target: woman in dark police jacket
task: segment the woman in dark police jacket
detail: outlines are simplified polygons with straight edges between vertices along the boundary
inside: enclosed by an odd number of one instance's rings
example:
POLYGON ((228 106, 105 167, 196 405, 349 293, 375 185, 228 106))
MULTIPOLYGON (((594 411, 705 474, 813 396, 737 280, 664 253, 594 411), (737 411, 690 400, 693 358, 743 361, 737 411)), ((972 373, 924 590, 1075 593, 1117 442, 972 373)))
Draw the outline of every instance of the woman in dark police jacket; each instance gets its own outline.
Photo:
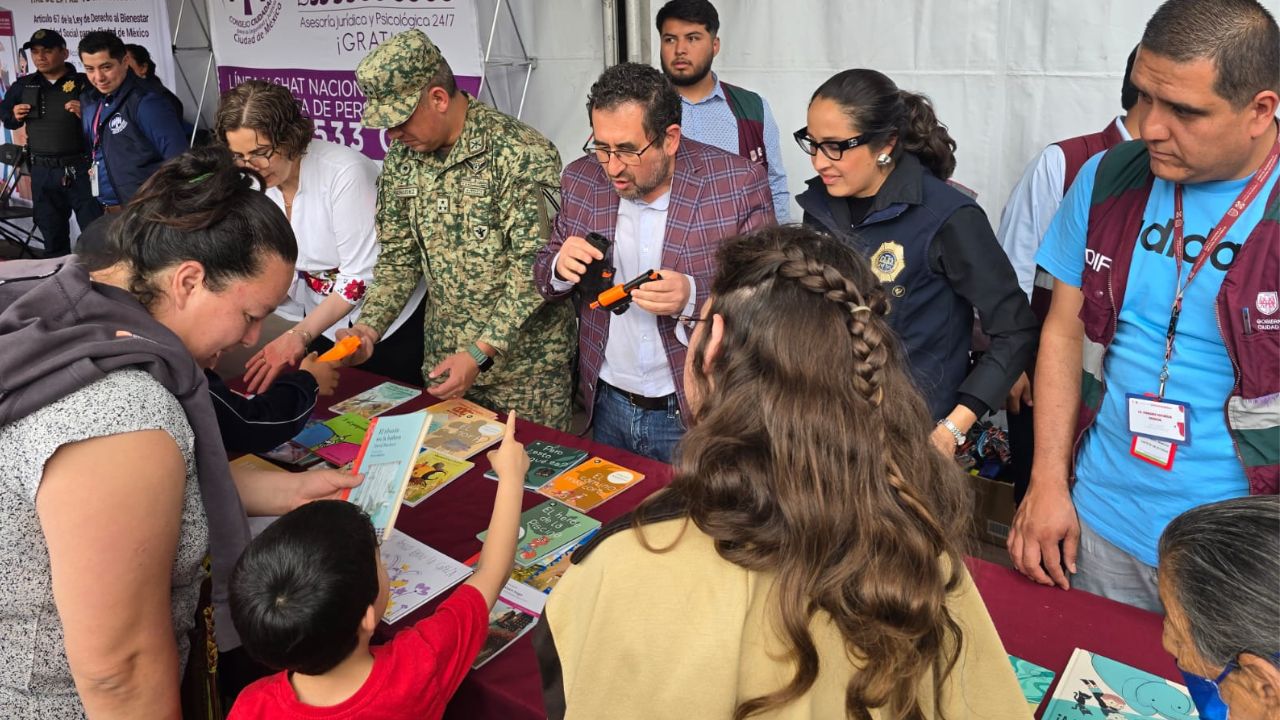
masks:
POLYGON ((1007 393, 1028 364, 1036 339, 1036 323, 1010 263, 998 244, 985 214, 972 198, 946 183, 955 168, 954 142, 924 96, 899 90, 890 78, 874 70, 852 69, 836 74, 816 90, 807 111, 808 125, 794 134, 818 173, 796 199, 804 212, 803 222, 837 237, 867 257, 890 299, 889 323, 902 341, 912 372, 937 425, 931 438, 949 456, 979 417, 1002 406, 1007 393), (990 347, 972 367, 969 356, 975 307, 984 332, 991 337, 990 347))

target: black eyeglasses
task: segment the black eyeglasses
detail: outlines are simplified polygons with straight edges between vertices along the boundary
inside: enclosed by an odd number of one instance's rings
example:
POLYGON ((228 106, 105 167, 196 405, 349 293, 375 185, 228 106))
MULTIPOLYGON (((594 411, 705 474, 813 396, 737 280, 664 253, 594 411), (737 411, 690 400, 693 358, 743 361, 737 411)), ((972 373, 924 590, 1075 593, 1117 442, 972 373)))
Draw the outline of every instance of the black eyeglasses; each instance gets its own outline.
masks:
POLYGON ((705 318, 683 315, 678 315, 676 318, 677 322, 690 334, 694 331, 696 324, 705 320, 705 318))
POLYGON ((860 135, 839 141, 824 141, 820 142, 810 136, 807 126, 796 131, 793 136, 802 151, 811 156, 815 156, 819 150, 829 159, 833 161, 839 161, 845 151, 867 143, 869 139, 867 134, 860 135))
POLYGON ((612 149, 594 144, 589 139, 584 145, 582 149, 585 154, 592 155, 603 165, 607 165, 611 156, 616 156, 624 165, 635 166, 640 164, 642 155, 663 136, 659 135, 652 140, 645 146, 639 150, 612 149))
POLYGON ((251 166, 257 169, 265 169, 278 149, 274 145, 269 148, 256 150, 245 156, 233 153, 233 158, 235 162, 243 166, 251 166))

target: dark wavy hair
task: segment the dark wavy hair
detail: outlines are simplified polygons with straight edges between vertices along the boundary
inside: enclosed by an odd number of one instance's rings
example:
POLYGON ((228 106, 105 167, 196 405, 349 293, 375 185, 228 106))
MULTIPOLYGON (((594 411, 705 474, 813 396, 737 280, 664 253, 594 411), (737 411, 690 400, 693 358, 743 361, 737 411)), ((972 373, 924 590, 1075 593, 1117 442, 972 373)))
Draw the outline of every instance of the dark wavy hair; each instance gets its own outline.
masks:
POLYGON ((287 157, 293 159, 304 154, 313 137, 315 128, 313 120, 304 115, 297 101, 288 89, 280 85, 260 80, 247 80, 223 93, 215 117, 215 136, 225 145, 228 132, 243 128, 253 130, 266 139, 287 157))
POLYGON ((877 152, 893 139, 898 139, 890 155, 896 159, 903 151, 913 153, 938 179, 950 179, 956 165, 954 153, 957 145, 945 126, 940 123, 928 98, 923 95, 900 90, 890 78, 878 71, 867 69, 849 69, 836 74, 826 81, 814 92, 810 102, 819 98, 825 98, 838 104, 860 134, 870 136, 872 150, 877 152))
POLYGON ((929 444, 933 424, 886 320, 887 298, 865 260, 837 241, 800 226, 774 226, 726 241, 718 256, 718 272, 710 288, 712 313, 723 317, 723 340, 706 373, 707 331, 695 336, 691 349, 692 379, 701 398, 693 425, 680 444, 673 483, 637 509, 633 526, 642 534, 647 513, 673 502, 713 541, 721 558, 749 570, 777 574, 771 601, 779 634, 788 646, 797 671, 788 684, 741 703, 733 715, 738 720, 785 705, 809 691, 819 674, 819 657, 809 628, 818 610, 826 613, 840 632, 849 655, 866 661, 846 686, 846 715, 869 720, 871 709, 882 708, 885 717, 924 720, 923 689, 940 705, 943 686, 961 652, 962 633, 945 602, 963 579, 962 544, 969 527, 971 496, 959 468, 929 444))
POLYGON ((194 149, 166 162, 145 182, 108 230, 104 245, 94 251, 93 268, 127 263, 131 272, 130 290, 143 305, 150 307, 162 292, 153 285, 157 274, 184 261, 195 260, 204 266, 206 287, 219 292, 229 281, 257 276, 266 257, 277 256, 293 266, 298 254, 296 238, 283 212, 260 191, 261 179, 255 174, 236 165, 229 151, 221 146, 194 149))
POLYGON ((652 138, 661 136, 670 125, 679 125, 681 121, 681 101, 677 92, 665 75, 657 69, 645 64, 628 62, 615 65, 605 70, 590 89, 587 102, 588 120, 593 110, 610 110, 629 102, 636 102, 645 109, 643 121, 644 132, 652 138))
POLYGON ((658 33, 662 32, 664 23, 669 19, 675 19, 690 23, 703 25, 710 36, 714 37, 718 32, 720 25, 717 11, 713 4, 705 0, 669 0, 657 13, 655 22, 658 33))

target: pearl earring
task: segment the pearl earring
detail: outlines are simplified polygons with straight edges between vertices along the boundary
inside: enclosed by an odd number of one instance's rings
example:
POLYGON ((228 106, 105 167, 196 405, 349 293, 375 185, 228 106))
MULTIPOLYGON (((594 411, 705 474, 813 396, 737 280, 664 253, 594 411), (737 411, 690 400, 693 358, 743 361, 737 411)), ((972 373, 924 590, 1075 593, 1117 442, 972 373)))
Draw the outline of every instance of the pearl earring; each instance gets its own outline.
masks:
POLYGON ((892 161, 892 157, 886 153, 881 153, 876 157, 876 162, 877 166, 881 167, 885 167, 889 165, 892 161))

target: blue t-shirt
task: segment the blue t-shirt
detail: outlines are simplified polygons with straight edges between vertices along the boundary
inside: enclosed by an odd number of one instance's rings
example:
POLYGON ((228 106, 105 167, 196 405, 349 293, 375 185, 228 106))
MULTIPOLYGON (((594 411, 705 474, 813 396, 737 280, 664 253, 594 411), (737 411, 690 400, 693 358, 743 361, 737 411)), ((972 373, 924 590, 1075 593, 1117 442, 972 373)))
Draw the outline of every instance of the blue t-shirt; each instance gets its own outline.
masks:
MULTIPOLYGON (((1233 371, 1216 318, 1216 299, 1222 281, 1242 245, 1261 218, 1266 199, 1280 173, 1274 173, 1262 191, 1234 225, 1185 292, 1165 397, 1190 404, 1190 443, 1178 447, 1171 470, 1166 471, 1131 456, 1126 393, 1156 393, 1175 287, 1176 264, 1172 253, 1173 183, 1156 178, 1147 204, 1130 267, 1116 334, 1105 360, 1106 392, 1095 423, 1083 439, 1077 459, 1074 499, 1079 517, 1103 538, 1147 564, 1156 566, 1158 539, 1170 520, 1192 507, 1248 494, 1248 483, 1225 424, 1224 407, 1234 383, 1233 371)), ((1100 154, 1084 164, 1047 231, 1035 261, 1060 281, 1078 288, 1082 282, 1089 210, 1100 154)), ((1184 281, 1208 234, 1248 182, 1250 178, 1184 186, 1183 200, 1186 225, 1182 277, 1184 281)))

